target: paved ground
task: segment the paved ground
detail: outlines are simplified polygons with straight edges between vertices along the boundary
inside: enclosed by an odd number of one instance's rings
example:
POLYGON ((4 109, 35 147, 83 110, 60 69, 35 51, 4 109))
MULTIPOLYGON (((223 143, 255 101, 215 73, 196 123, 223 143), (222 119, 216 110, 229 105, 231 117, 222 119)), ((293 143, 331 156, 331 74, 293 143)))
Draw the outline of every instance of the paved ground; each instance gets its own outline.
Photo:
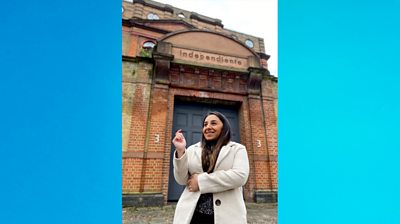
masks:
MULTIPOLYGON (((122 224, 168 224, 172 223, 175 208, 175 204, 170 204, 165 206, 159 207, 126 207, 122 209, 123 220, 122 224)), ((251 203, 246 203, 247 210, 248 216, 248 224, 277 224, 277 205, 275 204, 259 203, 261 204, 251 203)))

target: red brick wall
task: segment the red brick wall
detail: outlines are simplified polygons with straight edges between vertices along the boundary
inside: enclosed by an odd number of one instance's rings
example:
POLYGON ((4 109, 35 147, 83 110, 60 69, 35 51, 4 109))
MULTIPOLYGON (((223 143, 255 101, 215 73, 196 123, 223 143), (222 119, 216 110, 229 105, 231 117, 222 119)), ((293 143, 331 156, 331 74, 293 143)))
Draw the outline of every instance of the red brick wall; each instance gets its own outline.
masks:
POLYGON ((128 150, 131 151, 142 152, 144 151, 146 131, 148 112, 148 99, 145 94, 146 88, 145 86, 138 84, 140 85, 136 85, 136 89, 134 95, 133 101, 132 118, 129 137, 128 150))
POLYGON ((265 122, 267 141, 269 161, 270 163, 270 170, 272 177, 272 189, 277 189, 277 122, 276 124, 277 120, 275 113, 274 106, 274 101, 272 100, 263 100, 263 107, 265 114, 265 122))
POLYGON ((145 183, 143 178, 146 174, 145 169, 147 165, 145 158, 147 135, 147 124, 149 108, 151 88, 151 80, 149 75, 152 71, 152 64, 144 62, 133 62, 125 61, 123 64, 123 116, 123 137, 129 139, 123 139, 123 150, 122 173, 123 177, 122 183, 123 193, 132 193, 143 192, 145 183))
POLYGON ((269 158, 270 162, 270 169, 272 180, 271 178, 272 184, 272 189, 277 191, 278 185, 278 181, 277 183, 278 177, 277 158, 278 154, 277 141, 278 137, 277 122, 277 82, 273 80, 275 79, 270 77, 265 77, 262 83, 263 107, 264 114, 265 118, 265 122, 267 141, 269 158))
POLYGON ((165 145, 166 140, 165 137, 167 121, 168 103, 168 89, 163 85, 155 85, 152 89, 152 93, 150 109, 150 120, 148 130, 147 156, 156 157, 154 158, 145 160, 145 166, 146 166, 144 178, 144 185, 143 190, 153 192, 162 192, 163 165, 165 145))
POLYGON ((265 119, 261 101, 260 96, 249 96, 249 103, 250 119, 252 139, 252 145, 254 152, 254 164, 256 184, 256 190, 271 190, 271 185, 270 168, 268 158, 269 157, 268 152, 267 138, 265 130, 264 121, 265 119))
POLYGON ((140 187, 142 170, 143 166, 143 160, 139 158, 123 158, 122 163, 122 168, 123 168, 122 172, 123 176, 122 181, 122 189, 123 193, 126 193, 139 192, 140 187))
MULTIPOLYGON (((211 101, 215 99, 236 102, 241 105, 239 111, 239 117, 241 141, 247 148, 250 162, 250 176, 244 190, 246 199, 251 201, 256 190, 277 190, 277 164, 276 160, 277 152, 276 99, 274 94, 277 91, 269 88, 277 88, 272 80, 263 80, 262 87, 262 96, 219 92, 182 88, 178 86, 172 87, 168 85, 154 84, 150 85, 152 68, 149 64, 139 61, 133 76, 124 79, 125 85, 135 85, 135 90, 130 97, 132 102, 131 119, 131 125, 129 131, 129 140, 128 149, 124 150, 123 167, 123 193, 162 193, 166 202, 168 193, 169 169, 172 132, 174 101, 176 96, 187 97, 194 97, 211 101)), ((189 69, 182 70, 187 78, 198 78, 192 74, 188 74, 189 69)), ((172 73, 176 74, 176 69, 172 73)))
POLYGON ((145 171, 143 176, 144 182, 142 191, 145 192, 161 192, 162 180, 162 159, 146 159, 145 162, 145 171))

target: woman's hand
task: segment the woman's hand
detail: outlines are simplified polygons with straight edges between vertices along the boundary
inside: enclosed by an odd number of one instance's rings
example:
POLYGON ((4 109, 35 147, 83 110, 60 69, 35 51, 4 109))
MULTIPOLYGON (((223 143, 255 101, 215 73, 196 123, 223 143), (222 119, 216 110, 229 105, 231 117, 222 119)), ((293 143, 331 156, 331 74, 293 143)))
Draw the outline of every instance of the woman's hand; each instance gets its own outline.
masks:
POLYGON ((185 138, 182 133, 182 131, 180 128, 176 133, 174 138, 173 138, 172 142, 174 145, 176 149, 177 153, 177 157, 180 158, 185 152, 186 146, 186 142, 185 138))
POLYGON ((190 192, 194 192, 199 191, 198 178, 198 174, 193 174, 189 179, 187 183, 188 188, 190 192))

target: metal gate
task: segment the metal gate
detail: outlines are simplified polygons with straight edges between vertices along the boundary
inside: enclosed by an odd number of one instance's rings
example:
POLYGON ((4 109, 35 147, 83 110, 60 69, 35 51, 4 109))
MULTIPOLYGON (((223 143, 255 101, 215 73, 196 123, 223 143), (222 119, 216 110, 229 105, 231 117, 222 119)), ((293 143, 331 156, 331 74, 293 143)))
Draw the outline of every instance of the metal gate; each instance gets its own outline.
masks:
MULTIPOLYGON (((174 106, 172 137, 178 129, 182 129, 182 130, 187 142, 187 147, 200 141, 202 136, 202 120, 207 112, 212 111, 217 111, 222 113, 226 116, 229 121, 231 125, 232 136, 231 140, 236 142, 240 142, 240 137, 238 115, 238 110, 236 107, 213 104, 198 103, 188 102, 183 102, 177 101, 174 106)), ((173 173, 173 158, 174 146, 172 145, 170 153, 170 170, 169 174, 168 197, 168 201, 177 201, 183 191, 185 186, 180 185, 175 181, 173 173)))

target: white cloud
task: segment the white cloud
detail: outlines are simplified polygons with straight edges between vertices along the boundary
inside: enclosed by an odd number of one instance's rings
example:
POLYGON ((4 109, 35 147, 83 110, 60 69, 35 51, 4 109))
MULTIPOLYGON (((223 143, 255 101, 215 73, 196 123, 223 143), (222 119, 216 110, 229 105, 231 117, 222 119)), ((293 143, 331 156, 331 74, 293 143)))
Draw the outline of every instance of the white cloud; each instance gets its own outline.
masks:
POLYGON ((277 39, 277 0, 207 0, 158 0, 156 1, 189 11, 191 11, 213 18, 220 19, 225 28, 263 38, 265 45, 265 50, 267 54, 271 55, 269 61, 269 69, 272 75, 278 76, 278 70, 277 66, 278 62, 277 39))

